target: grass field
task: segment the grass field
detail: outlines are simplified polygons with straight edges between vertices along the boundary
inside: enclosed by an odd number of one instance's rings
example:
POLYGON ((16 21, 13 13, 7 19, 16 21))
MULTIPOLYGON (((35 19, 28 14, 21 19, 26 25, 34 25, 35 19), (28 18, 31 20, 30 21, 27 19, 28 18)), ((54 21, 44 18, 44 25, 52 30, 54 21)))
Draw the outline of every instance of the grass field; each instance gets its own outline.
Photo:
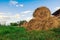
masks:
POLYGON ((17 27, 7 26, 0 26, 0 40, 60 40, 60 28, 48 30, 49 31, 43 31, 45 30, 39 31, 33 31, 35 30, 31 31, 27 31, 25 28, 21 27, 17 27))

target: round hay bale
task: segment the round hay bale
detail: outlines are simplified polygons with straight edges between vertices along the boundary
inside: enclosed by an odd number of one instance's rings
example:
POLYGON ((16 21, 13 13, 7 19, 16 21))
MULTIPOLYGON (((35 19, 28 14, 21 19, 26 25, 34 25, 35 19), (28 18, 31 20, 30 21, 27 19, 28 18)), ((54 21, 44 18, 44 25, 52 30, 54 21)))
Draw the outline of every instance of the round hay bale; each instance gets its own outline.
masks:
POLYGON ((27 28, 28 22, 24 22, 22 26, 26 28, 27 28))
POLYGON ((59 25, 59 29, 60 27, 60 19, 58 17, 59 25))
POLYGON ((45 29, 47 30, 51 28, 58 28, 59 24, 58 18, 54 17, 50 17, 45 24, 45 29))
POLYGON ((34 29, 32 28, 36 21, 35 19, 31 19, 28 23, 27 29, 30 30, 34 29))
POLYGON ((38 8, 37 8, 33 14, 33 17, 38 18, 42 20, 48 19, 50 17, 51 13, 49 9, 45 7, 40 7, 38 8))
POLYGON ((31 19, 28 24, 28 30, 40 30, 44 29, 44 28, 45 24, 44 26, 45 22, 40 20, 35 19, 31 19))

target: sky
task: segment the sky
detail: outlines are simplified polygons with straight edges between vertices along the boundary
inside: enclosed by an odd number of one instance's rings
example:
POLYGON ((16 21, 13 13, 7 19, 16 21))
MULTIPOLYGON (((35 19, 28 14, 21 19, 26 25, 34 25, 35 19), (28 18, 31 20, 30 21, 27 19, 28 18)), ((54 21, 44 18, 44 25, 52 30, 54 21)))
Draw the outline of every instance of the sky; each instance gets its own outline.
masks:
POLYGON ((35 9, 42 6, 45 6, 51 10, 51 13, 55 12, 56 10, 60 8, 60 0, 0 0, 0 23, 3 23, 7 22, 5 23, 16 22, 22 20, 27 20, 28 21, 34 17, 32 15, 35 9))

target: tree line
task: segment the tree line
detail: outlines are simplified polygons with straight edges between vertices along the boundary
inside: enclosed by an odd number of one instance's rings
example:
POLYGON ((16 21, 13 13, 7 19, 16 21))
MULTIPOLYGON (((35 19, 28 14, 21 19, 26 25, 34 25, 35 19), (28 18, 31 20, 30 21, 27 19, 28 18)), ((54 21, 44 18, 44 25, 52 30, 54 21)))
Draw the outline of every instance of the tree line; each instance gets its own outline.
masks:
MULTIPOLYGON (((22 20, 22 21, 15 22, 11 22, 10 25, 11 26, 19 26, 23 25, 24 22, 28 22, 26 20, 22 20)), ((0 26, 3 26, 1 23, 0 26)), ((5 26, 6 26, 6 25, 5 24, 5 26)))

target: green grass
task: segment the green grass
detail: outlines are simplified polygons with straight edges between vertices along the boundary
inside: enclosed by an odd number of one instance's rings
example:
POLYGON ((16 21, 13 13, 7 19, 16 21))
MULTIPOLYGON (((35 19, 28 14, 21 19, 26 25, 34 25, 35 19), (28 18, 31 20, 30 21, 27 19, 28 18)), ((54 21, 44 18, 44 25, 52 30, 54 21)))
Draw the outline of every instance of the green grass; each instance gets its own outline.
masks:
POLYGON ((46 31, 45 30, 39 31, 33 31, 35 30, 31 31, 28 32, 25 28, 21 27, 17 27, 7 26, 0 26, 0 40, 60 40, 60 28, 54 29, 56 28, 46 31))

